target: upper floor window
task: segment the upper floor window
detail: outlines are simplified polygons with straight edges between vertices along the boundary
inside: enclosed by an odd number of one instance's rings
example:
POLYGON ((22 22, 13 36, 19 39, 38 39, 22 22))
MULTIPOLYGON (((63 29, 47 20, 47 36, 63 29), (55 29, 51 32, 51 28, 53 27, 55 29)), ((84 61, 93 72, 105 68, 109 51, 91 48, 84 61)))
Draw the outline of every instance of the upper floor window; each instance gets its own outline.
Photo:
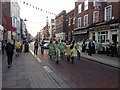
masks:
POLYGON ((105 21, 107 21, 111 20, 112 14, 112 6, 110 5, 106 7, 105 8, 105 21))
POLYGON ((82 9, 82 4, 79 4, 78 7, 78 13, 81 13, 82 9))
POLYGON ((79 17, 77 21, 77 26, 78 28, 81 27, 81 17, 79 17))
POLYGON ((75 16, 73 19, 73 24, 75 24, 75 16))
POLYGON ((72 25, 71 24, 71 18, 69 16, 68 22, 68 26, 72 25))
POLYGON ((84 16, 84 26, 88 26, 88 14, 87 14, 85 15, 84 16))
POLYGON ((93 23, 95 23, 99 21, 99 11, 94 11, 93 14, 93 23))
POLYGON ((87 10, 88 8, 88 0, 85 0, 84 3, 84 10, 87 10))

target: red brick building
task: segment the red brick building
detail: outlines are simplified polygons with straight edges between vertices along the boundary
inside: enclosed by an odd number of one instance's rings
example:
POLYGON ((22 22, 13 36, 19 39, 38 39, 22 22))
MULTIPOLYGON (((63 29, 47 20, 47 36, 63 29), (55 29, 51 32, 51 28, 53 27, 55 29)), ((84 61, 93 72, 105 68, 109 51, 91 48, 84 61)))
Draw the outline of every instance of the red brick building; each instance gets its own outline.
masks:
POLYGON ((66 30, 65 37, 66 35, 66 40, 71 41, 73 40, 73 33, 75 21, 74 23, 75 19, 74 21, 74 9, 72 10, 66 14, 66 30))
POLYGON ((118 31, 119 33, 120 21, 120 2, 87 2, 87 0, 83 1, 85 2, 75 2, 75 10, 74 14, 75 20, 74 32, 75 40, 79 41, 83 39, 87 39, 90 38, 94 40, 97 40, 95 41, 103 44, 103 45, 105 44, 107 39, 111 40, 109 41, 115 40, 113 41, 117 42, 119 38, 118 31))
POLYGON ((55 24, 56 28, 55 33, 57 39, 65 40, 65 29, 66 31, 65 27, 66 29, 65 25, 65 21, 66 11, 64 9, 62 12, 55 17, 55 24))
POLYGON ((6 2, 2 2, 2 24, 4 28, 3 37, 3 39, 7 39, 7 34, 6 23, 6 19, 8 15, 7 3, 6 2))

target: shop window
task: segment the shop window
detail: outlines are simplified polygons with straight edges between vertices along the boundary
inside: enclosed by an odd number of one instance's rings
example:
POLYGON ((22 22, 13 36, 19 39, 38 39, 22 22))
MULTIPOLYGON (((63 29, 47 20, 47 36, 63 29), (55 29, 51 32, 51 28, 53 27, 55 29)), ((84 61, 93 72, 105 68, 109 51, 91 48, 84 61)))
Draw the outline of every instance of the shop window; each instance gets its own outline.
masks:
POLYGON ((108 37, 108 31, 104 31, 106 32, 99 32, 98 35, 98 42, 101 43, 106 43, 106 41, 108 37))

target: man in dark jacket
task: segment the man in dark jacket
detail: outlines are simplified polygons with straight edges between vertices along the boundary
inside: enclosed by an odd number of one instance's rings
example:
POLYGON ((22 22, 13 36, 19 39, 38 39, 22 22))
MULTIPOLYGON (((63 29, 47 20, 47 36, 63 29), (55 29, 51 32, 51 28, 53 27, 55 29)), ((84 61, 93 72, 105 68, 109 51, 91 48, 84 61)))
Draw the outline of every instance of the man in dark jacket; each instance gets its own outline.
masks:
POLYGON ((14 49, 13 41, 10 39, 9 39, 6 45, 6 51, 7 57, 8 67, 9 69, 12 63, 12 60, 14 49))
POLYGON ((34 54, 37 55, 38 51, 38 40, 36 40, 34 44, 34 54))
POLYGON ((88 45, 88 55, 92 56, 92 49, 93 43, 92 39, 90 39, 88 45))

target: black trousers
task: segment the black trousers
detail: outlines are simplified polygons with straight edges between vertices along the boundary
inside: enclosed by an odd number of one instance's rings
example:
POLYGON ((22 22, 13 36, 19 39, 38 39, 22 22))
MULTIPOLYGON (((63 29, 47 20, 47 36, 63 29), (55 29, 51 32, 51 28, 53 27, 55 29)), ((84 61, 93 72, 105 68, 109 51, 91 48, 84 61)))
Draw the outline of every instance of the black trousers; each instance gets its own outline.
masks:
POLYGON ((115 50, 116 48, 115 47, 111 47, 111 55, 113 58, 115 54, 115 50))
POLYGON ((108 57, 110 53, 110 48, 106 47, 106 52, 108 57))
POLYGON ((81 56, 81 55, 79 51, 77 49, 77 55, 80 60, 81 56))
POLYGON ((38 48, 36 46, 34 49, 34 54, 38 55, 37 54, 38 52, 38 48))
POLYGON ((90 49, 88 49, 88 55, 92 56, 92 50, 90 49))
POLYGON ((4 54, 5 47, 3 45, 2 48, 2 54, 4 54))
POLYGON ((7 54, 7 59, 8 65, 11 65, 12 64, 12 60, 13 54, 7 54))

